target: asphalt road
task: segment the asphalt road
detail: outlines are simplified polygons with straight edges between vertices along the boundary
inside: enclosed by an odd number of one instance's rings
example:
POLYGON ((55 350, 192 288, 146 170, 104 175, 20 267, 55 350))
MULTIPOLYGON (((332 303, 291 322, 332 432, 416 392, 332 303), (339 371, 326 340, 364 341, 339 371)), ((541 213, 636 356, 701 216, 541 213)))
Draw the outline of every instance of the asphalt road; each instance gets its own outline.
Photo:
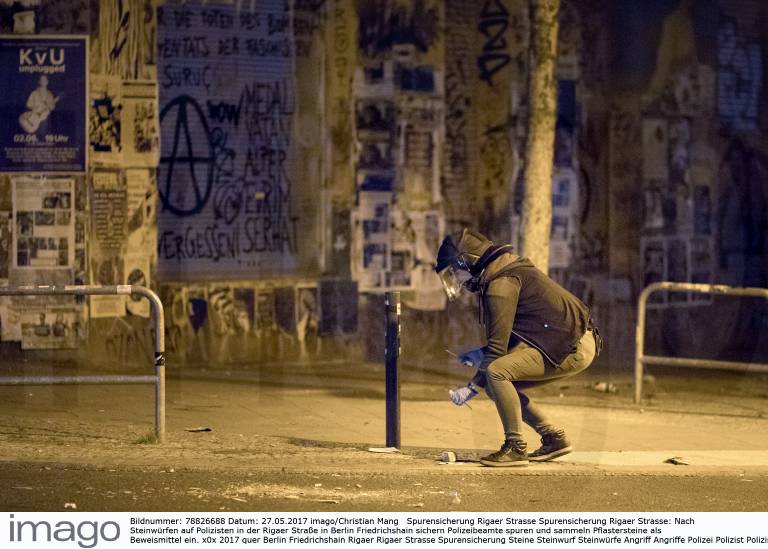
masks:
POLYGON ((660 475, 599 473, 537 474, 535 466, 519 471, 472 468, 464 474, 456 471, 415 471, 375 473, 366 472, 224 471, 138 467, 106 468, 38 463, 7 463, 0 465, 0 484, 3 488, 0 508, 4 511, 173 511, 177 512, 246 511, 511 511, 543 512, 550 511, 765 511, 765 494, 768 490, 768 475, 764 472, 703 475, 660 475))

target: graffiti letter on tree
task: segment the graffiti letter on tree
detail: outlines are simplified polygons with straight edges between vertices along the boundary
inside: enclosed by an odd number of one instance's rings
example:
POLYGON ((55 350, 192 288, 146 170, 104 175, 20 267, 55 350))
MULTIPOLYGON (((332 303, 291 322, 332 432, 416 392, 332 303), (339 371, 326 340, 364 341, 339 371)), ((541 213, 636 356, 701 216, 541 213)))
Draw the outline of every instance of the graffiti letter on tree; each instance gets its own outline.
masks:
POLYGON ((511 59, 505 34, 509 27, 509 13, 502 0, 486 0, 481 12, 478 29, 486 39, 482 52, 477 61, 480 72, 480 78, 493 87, 493 78, 495 74, 509 64, 511 59))

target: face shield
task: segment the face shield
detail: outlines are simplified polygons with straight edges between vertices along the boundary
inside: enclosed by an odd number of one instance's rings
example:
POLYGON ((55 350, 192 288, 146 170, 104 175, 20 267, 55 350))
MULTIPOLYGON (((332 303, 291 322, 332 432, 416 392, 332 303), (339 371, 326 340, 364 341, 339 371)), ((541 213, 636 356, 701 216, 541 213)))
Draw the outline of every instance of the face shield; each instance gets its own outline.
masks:
POLYGON ((453 263, 437 273, 443 286, 445 292, 449 301, 453 301, 456 300, 464 284, 470 280, 471 280, 472 276, 467 270, 460 268, 457 264, 453 263))

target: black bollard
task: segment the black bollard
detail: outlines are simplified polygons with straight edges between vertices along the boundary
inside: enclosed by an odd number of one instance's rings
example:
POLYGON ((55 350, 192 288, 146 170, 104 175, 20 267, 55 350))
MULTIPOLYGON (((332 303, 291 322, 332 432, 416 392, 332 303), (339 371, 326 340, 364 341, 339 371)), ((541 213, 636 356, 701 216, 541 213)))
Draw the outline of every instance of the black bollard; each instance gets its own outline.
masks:
POLYGON ((385 293, 386 330, 385 353, 386 416, 386 447, 400 448, 400 387, 398 361, 400 350, 400 314, 401 310, 400 299, 400 292, 394 291, 385 293))

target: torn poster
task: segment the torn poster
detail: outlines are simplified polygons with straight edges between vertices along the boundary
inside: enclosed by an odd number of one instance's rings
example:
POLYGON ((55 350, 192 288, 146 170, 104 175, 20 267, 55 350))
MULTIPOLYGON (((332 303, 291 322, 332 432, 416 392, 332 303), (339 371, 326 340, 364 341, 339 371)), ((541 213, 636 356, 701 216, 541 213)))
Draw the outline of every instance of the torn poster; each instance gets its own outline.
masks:
MULTIPOLYGON (((150 287, 150 263, 149 256, 132 254, 124 256, 124 261, 123 272, 125 278, 123 284, 150 287)), ((150 316, 150 305, 148 299, 142 296, 135 296, 131 295, 126 297, 126 308, 130 314, 147 318, 150 316)))
POLYGON ((66 306, 42 305, 25 307, 21 314, 22 349, 50 349, 77 348, 78 339, 77 334, 80 321, 80 309, 74 306, 66 306))

